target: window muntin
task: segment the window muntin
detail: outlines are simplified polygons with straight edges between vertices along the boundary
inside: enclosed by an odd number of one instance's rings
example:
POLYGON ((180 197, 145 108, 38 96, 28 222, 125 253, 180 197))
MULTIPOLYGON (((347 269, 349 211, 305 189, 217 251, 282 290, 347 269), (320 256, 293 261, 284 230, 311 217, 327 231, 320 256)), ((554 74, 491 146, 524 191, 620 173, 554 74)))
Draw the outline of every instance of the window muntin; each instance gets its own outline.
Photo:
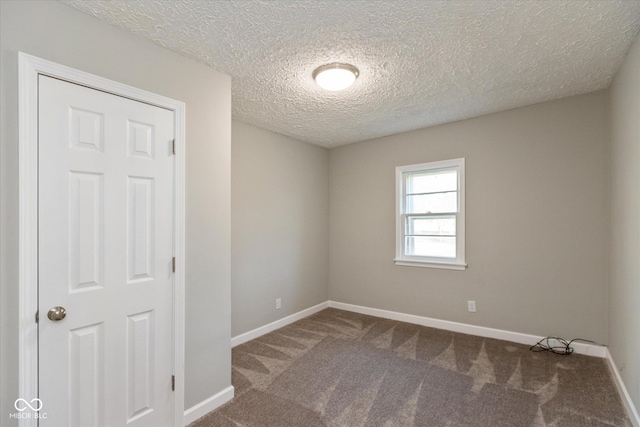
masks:
POLYGON ((447 161, 397 167, 396 174, 398 196, 397 205, 397 237, 396 264, 427 266, 464 269, 464 158, 447 161))

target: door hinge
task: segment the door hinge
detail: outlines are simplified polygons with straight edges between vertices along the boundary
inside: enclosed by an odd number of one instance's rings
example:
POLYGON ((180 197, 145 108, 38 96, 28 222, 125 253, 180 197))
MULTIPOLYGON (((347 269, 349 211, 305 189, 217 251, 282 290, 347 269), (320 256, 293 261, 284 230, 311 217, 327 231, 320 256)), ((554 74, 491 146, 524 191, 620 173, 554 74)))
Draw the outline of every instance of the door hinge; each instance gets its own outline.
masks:
POLYGON ((36 311, 35 316, 35 323, 37 323, 38 325, 39 321, 39 311, 36 311))
POLYGON ((171 381, 172 387, 172 391, 175 391, 175 375, 172 375, 172 379, 171 381))
POLYGON ((175 273, 176 271, 176 259, 174 256, 172 259, 172 272, 175 273))
POLYGON ((176 153, 176 140, 175 137, 172 141, 172 152, 174 156, 176 153))

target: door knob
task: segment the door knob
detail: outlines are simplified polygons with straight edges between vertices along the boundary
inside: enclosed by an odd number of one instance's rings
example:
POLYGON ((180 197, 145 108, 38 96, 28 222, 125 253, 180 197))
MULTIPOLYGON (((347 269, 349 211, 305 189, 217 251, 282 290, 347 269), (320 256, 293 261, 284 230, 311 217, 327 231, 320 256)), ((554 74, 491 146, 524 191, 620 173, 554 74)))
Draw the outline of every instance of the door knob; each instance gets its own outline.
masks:
POLYGON ((65 308, 60 306, 55 306, 57 307, 52 307, 48 312, 47 316, 50 320, 55 321, 59 321, 65 318, 66 314, 66 312, 65 308))

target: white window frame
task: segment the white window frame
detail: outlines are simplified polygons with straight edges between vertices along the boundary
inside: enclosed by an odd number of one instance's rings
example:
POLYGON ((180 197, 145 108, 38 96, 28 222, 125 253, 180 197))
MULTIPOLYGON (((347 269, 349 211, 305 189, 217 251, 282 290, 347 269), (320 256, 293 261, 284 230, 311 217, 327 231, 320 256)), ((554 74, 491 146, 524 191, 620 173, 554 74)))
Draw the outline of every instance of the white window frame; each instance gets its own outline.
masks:
POLYGON ((394 261, 396 265, 438 268, 458 270, 464 270, 467 266, 465 259, 465 158, 456 159, 396 167, 396 255, 394 261), (406 195, 406 182, 404 178, 406 173, 427 172, 456 170, 458 178, 458 212, 446 213, 456 217, 456 258, 418 256, 406 255, 405 246, 406 215, 404 210, 406 195))

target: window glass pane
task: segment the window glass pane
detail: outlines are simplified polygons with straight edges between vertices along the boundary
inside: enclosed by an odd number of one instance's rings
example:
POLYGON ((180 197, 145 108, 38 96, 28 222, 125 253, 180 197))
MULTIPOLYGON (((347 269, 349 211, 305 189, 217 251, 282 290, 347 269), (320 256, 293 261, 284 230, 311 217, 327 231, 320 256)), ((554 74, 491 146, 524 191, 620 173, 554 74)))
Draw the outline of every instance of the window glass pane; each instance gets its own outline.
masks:
POLYGON ((437 213, 456 212, 458 211, 457 200, 457 192, 452 192, 421 195, 410 195, 406 197, 405 213, 437 213))
POLYGON ((456 236, 456 220, 454 216, 447 216, 445 217, 428 218, 422 217, 407 217, 407 222, 406 235, 456 236))
POLYGON ((406 194, 429 193, 447 191, 457 191, 457 170, 448 170, 446 171, 438 171, 415 173, 409 173, 406 177, 406 194))
POLYGON ((406 236, 406 255, 411 256, 426 256, 431 257, 454 258, 456 257, 456 237, 422 237, 406 236))

